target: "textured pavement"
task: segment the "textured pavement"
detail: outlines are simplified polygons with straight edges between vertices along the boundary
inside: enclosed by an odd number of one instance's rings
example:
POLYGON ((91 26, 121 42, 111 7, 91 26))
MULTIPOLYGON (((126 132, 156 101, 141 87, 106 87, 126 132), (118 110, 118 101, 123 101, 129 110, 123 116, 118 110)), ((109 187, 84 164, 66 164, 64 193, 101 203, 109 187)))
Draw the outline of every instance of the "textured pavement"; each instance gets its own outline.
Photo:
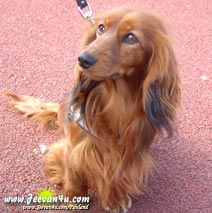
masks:
MULTIPOLYGON (((166 20, 169 30, 175 42, 175 48, 182 80, 182 107, 178 115, 177 130, 172 140, 158 136, 152 148, 152 153, 157 163, 158 171, 149 179, 148 190, 145 194, 134 201, 131 213, 212 213, 212 4, 210 0, 195 0, 191 1, 175 0, 136 0, 98 1, 90 0, 95 15, 102 12, 124 4, 141 6, 153 12, 166 20)), ((43 0, 0 0, 0 91, 7 90, 30 95, 46 100, 57 101, 73 86, 73 72, 80 50, 82 33, 86 30, 85 22, 78 13, 75 1, 43 0)), ((26 196, 48 186, 42 173, 40 164, 41 154, 40 146, 52 143, 58 138, 58 134, 52 131, 44 132, 30 121, 14 111, 8 104, 9 99, 0 95, 0 201, 0 212, 7 213, 23 213, 22 204, 5 204, 4 198, 10 196, 26 196)), ((88 212, 104 213, 95 197, 88 212)))

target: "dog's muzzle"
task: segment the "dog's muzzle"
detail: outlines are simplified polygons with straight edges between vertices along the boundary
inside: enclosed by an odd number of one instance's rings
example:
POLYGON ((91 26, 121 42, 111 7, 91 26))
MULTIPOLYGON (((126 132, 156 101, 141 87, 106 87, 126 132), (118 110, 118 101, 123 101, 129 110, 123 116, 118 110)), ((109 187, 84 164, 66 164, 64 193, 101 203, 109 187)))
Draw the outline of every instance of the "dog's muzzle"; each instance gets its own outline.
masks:
POLYGON ((83 52, 78 58, 78 62, 80 66, 84 69, 88 69, 93 66, 94 66, 97 61, 97 59, 92 55, 86 52, 83 52))

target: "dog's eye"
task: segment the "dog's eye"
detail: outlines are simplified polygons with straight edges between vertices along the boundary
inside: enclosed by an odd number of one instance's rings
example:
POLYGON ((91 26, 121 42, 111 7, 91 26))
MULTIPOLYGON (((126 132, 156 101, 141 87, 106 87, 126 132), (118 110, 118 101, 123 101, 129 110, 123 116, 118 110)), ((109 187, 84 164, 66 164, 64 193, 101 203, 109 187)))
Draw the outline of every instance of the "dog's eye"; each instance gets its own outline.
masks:
POLYGON ((134 44, 138 42, 138 40, 136 36, 132 33, 128 33, 130 34, 125 35, 122 40, 124 42, 130 44, 134 44))
POLYGON ((102 24, 101 23, 98 27, 98 33, 101 34, 104 32, 105 28, 106 27, 102 24))

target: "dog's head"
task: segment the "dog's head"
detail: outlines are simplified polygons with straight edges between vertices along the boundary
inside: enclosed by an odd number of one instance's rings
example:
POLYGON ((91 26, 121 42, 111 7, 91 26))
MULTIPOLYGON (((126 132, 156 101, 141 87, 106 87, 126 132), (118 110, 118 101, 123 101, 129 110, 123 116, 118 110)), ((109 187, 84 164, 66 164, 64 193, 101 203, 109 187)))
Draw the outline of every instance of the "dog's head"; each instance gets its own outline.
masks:
POLYGON ((138 70, 140 71, 140 75, 145 75, 145 71, 150 70, 152 66, 157 66, 157 73, 166 72, 169 60, 174 60, 172 51, 163 25, 159 19, 149 14, 125 9, 111 12, 95 19, 95 25, 92 26, 85 35, 83 49, 82 53, 79 56, 79 64, 83 72, 90 76, 90 78, 99 79, 112 78, 124 75, 129 75, 138 70), (158 70, 161 67, 162 71, 158 70))
MULTIPOLYGON (((137 84, 132 92, 136 94, 135 104, 138 106, 137 109, 144 112, 147 119, 153 129, 158 129, 165 128, 171 135, 171 123, 174 119, 175 115, 175 110, 180 101, 179 79, 176 62, 173 50, 168 36, 162 22, 156 17, 147 13, 127 9, 110 12, 94 19, 95 24, 86 32, 83 45, 83 50, 78 58, 78 71, 79 75, 78 84, 75 91, 88 94, 99 82, 109 79, 115 80, 119 78, 134 79, 134 81, 125 81, 131 84, 137 84)), ((142 113, 137 112, 137 116, 142 113)), ((87 99, 85 98, 84 104, 87 99)))

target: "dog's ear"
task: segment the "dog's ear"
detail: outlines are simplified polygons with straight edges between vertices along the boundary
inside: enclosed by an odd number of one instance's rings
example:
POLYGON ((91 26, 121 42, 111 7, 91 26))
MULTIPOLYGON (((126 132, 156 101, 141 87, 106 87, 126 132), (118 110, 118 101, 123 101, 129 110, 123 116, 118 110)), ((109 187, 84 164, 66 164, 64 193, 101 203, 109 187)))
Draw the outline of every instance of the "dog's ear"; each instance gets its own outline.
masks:
POLYGON ((92 24, 89 29, 88 29, 84 35, 83 40, 83 47, 87 46, 89 44, 95 40, 96 38, 96 32, 97 28, 96 23, 94 24, 92 24))
POLYGON ((170 137, 172 134, 172 122, 174 121, 176 113, 176 109, 180 102, 180 92, 179 83, 180 85, 179 76, 177 70, 177 65, 173 49, 171 45, 169 40, 165 34, 160 34, 155 42, 152 50, 152 54, 150 58, 147 71, 147 75, 144 81, 143 86, 143 107, 148 120, 152 127, 156 130, 161 130, 163 127, 167 132, 170 137))

